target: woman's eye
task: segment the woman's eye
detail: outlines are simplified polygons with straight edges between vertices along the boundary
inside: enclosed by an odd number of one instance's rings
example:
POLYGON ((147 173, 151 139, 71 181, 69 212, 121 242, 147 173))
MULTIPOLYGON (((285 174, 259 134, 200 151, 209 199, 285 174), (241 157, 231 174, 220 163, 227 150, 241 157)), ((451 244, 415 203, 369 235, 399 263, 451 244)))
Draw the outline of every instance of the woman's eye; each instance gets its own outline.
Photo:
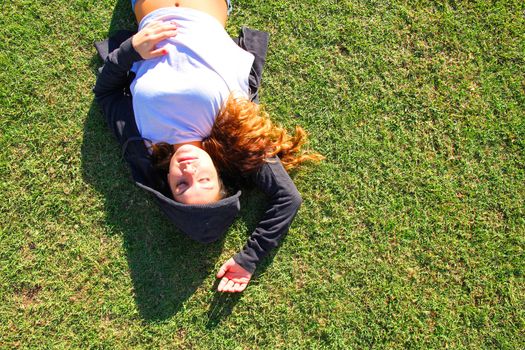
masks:
POLYGON ((202 178, 198 181, 202 183, 203 182, 209 182, 210 180, 210 178, 202 178))

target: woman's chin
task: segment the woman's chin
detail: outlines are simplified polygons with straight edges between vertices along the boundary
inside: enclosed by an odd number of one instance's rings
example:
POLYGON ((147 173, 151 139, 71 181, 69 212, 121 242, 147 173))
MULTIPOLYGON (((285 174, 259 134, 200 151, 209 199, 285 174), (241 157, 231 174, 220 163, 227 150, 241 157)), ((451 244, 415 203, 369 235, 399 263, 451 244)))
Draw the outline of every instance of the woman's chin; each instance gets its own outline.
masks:
POLYGON ((174 155, 179 162, 180 160, 178 159, 185 160, 195 159, 199 157, 198 156, 203 150, 193 145, 189 144, 186 144, 179 147, 174 154, 174 155))

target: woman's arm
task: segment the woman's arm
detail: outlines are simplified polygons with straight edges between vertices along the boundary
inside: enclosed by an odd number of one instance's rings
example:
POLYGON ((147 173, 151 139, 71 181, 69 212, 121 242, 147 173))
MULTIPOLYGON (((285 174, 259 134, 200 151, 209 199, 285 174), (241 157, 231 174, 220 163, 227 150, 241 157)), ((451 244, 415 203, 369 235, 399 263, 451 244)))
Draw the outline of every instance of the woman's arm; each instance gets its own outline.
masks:
POLYGON ((132 37, 123 42, 120 47, 109 54, 105 61, 104 66, 97 79, 96 84, 93 90, 95 94, 95 99, 100 106, 111 130, 112 130, 120 143, 124 143, 127 139, 126 134, 138 134, 138 131, 134 130, 126 121, 134 120, 131 94, 125 92, 130 83, 128 73, 134 63, 141 60, 160 56, 165 54, 165 50, 156 48, 156 44, 165 39, 176 35, 176 25, 173 23, 163 23, 154 21, 132 37), (132 128, 129 133, 123 128, 132 128))
POLYGON ((142 60, 142 58, 138 52, 133 48, 132 41, 133 37, 130 37, 121 44, 120 47, 111 52, 106 59, 102 70, 97 79, 94 90, 96 101, 102 105, 104 101, 108 96, 116 94, 122 95, 124 88, 129 85, 128 72, 131 68, 134 62, 142 60))
POLYGON ((222 265, 216 277, 222 279, 218 287, 218 291, 239 292, 244 290, 258 264, 272 249, 278 245, 281 239, 288 230, 302 202, 301 196, 279 159, 276 157, 271 159, 266 163, 251 177, 260 190, 267 195, 269 202, 264 214, 257 227, 251 235, 242 250, 222 265))
MULTIPOLYGON (((134 62, 155 57, 161 56, 167 53, 163 48, 156 48, 156 45, 161 41, 177 34, 177 28, 175 23, 165 23, 153 21, 136 34, 122 43, 119 48, 110 53, 106 59, 104 66, 97 80, 94 91, 97 102, 104 108, 107 99, 115 94, 122 95, 123 89, 129 84, 128 73, 134 62)), ((113 103, 112 97, 108 99, 113 103)))
POLYGON ((129 85, 128 71, 130 70, 133 63, 142 59, 136 50, 132 47, 132 38, 129 38, 120 45, 120 47, 111 52, 106 59, 102 70, 97 79, 94 89, 95 99, 101 108, 110 128, 115 134, 120 143, 122 143, 122 132, 118 132, 117 127, 114 122, 120 120, 129 120, 133 115, 133 110, 131 96, 124 91, 129 85))
POLYGON ((278 245, 280 240, 288 230, 302 202, 302 199, 296 187, 281 163, 276 156, 262 166, 260 170, 253 176, 253 180, 259 189, 269 197, 269 203, 264 214, 257 227, 251 235, 241 252, 235 255, 233 259, 246 270, 253 273, 257 265, 268 253, 272 249, 278 245))

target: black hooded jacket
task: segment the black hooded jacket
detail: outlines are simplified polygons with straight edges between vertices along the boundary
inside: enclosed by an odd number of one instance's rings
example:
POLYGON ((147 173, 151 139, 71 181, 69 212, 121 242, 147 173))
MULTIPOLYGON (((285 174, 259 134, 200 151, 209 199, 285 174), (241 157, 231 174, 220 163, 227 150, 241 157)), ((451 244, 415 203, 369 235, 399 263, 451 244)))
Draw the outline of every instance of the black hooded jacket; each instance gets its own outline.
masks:
MULTIPOLYGON (((135 120, 129 87, 134 75, 129 71, 133 63, 142 59, 132 46, 131 39, 132 32, 122 31, 108 40, 95 44, 99 53, 104 60, 104 65, 101 69, 94 88, 95 98, 101 108, 107 123, 122 148, 123 156, 130 168, 132 176, 137 185, 154 195, 157 202, 170 220, 182 231, 199 242, 210 242, 221 237, 214 232, 224 232, 230 225, 239 209, 238 199, 240 192, 226 199, 219 210, 226 206, 228 219, 221 221, 214 211, 213 206, 205 210, 207 230, 192 230, 191 222, 202 221, 202 210, 192 211, 192 208, 173 201, 170 197, 165 178, 154 169, 144 140, 139 133, 135 120)), ((233 257, 236 262, 247 270, 253 273, 257 265, 280 240, 287 231, 302 202, 301 196, 277 157, 266 163, 248 178, 268 197, 268 203, 265 211, 255 230, 251 234, 242 250, 233 257)), ((257 102, 257 94, 266 55, 269 34, 242 27, 239 39, 235 40, 240 47, 254 54, 255 58, 249 80, 252 99, 257 102)))

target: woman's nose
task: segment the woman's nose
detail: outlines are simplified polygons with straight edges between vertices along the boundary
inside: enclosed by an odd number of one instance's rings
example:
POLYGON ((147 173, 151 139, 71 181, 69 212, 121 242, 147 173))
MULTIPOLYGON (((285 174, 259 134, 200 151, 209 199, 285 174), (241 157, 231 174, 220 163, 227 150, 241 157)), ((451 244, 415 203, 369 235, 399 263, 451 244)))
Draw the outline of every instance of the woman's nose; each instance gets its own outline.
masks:
POLYGON ((193 164, 189 163, 188 163, 182 168, 183 172, 185 172, 189 174, 194 174, 196 170, 196 169, 193 164))

